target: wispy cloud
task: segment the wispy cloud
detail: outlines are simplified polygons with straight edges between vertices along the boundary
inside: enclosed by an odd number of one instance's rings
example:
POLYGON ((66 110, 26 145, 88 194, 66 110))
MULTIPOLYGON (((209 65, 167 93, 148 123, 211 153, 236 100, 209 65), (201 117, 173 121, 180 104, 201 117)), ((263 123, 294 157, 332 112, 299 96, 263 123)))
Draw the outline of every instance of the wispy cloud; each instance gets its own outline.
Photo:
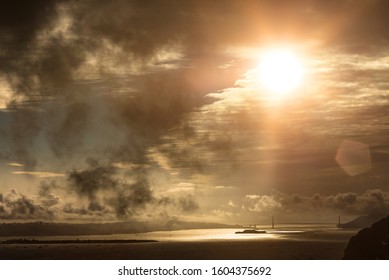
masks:
POLYGON ((8 166, 17 167, 23 167, 24 165, 19 163, 13 162, 11 162, 7 164, 8 166))
POLYGON ((64 177, 65 175, 66 174, 58 173, 49 172, 33 171, 13 171, 12 174, 19 175, 26 175, 35 177, 40 178, 47 178, 60 177, 64 177))

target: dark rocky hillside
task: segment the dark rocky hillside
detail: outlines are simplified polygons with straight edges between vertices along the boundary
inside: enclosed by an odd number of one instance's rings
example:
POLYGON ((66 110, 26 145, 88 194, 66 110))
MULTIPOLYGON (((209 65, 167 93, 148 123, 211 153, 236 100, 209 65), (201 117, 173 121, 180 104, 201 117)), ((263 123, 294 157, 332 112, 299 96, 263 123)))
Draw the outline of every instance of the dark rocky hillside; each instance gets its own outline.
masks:
POLYGON ((362 229, 354 236, 350 240, 347 247, 346 247, 343 259, 365 260, 370 259, 380 259, 389 260, 389 216, 385 217, 372 225, 371 227, 362 229))

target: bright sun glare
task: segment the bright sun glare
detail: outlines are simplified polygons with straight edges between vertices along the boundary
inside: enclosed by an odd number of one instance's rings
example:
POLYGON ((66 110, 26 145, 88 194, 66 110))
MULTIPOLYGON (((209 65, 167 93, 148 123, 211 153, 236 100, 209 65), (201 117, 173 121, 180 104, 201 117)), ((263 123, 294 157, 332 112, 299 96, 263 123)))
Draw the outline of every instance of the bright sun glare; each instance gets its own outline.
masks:
POLYGON ((259 68, 260 81, 267 90, 270 96, 269 97, 278 99, 283 97, 297 88, 302 82, 304 71, 302 64, 298 56, 289 50, 277 49, 278 50, 273 50, 263 53, 259 68))

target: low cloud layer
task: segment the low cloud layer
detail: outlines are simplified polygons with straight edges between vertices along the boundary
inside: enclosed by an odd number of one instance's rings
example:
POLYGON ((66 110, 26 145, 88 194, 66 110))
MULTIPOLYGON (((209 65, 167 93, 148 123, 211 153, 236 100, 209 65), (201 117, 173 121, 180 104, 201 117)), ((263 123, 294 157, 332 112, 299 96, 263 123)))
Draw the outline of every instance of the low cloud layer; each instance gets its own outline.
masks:
POLYGON ((53 221, 64 220, 93 220, 108 221, 112 219, 126 220, 151 219, 167 220, 179 213, 190 214, 196 212, 199 208, 198 202, 192 194, 185 191, 178 191, 173 194, 155 194, 148 181, 147 171, 139 167, 135 170, 121 170, 109 165, 103 165, 92 159, 88 159, 88 169, 82 170, 73 170, 68 173, 65 180, 57 181, 53 179, 42 181, 37 195, 24 195, 13 189, 6 193, 0 193, 0 215, 1 219, 20 220, 49 220, 53 221))
POLYGON ((28 197, 12 189, 8 193, 0 194, 0 215, 3 220, 36 220, 57 221, 64 220, 107 221, 111 219, 142 220, 167 221, 187 216, 197 219, 201 218, 211 221, 239 222, 243 223, 248 222, 267 223, 270 216, 275 216, 278 222, 333 222, 338 215, 350 218, 363 215, 378 214, 383 215, 389 212, 389 193, 378 189, 370 189, 361 194, 349 192, 332 195, 323 195, 317 194, 310 196, 304 196, 297 194, 290 194, 275 192, 269 195, 247 195, 240 203, 238 198, 230 200, 223 206, 214 205, 214 210, 207 214, 201 211, 198 199, 188 192, 180 192, 170 196, 157 195, 143 182, 139 181, 132 184, 117 186, 109 191, 105 190, 103 196, 99 196, 97 190, 93 196, 83 193, 79 193, 80 196, 72 196, 70 192, 67 197, 55 194, 56 184, 54 181, 42 184, 39 195, 28 197), (89 199, 81 200, 85 194, 89 199))
POLYGON ((39 219, 40 220, 52 220, 55 214, 49 207, 58 203, 56 202, 47 204, 48 200, 44 199, 42 201, 29 198, 12 189, 10 192, 4 195, 0 194, 0 216, 2 219, 21 220, 39 219))
POLYGON ((277 192, 271 195, 247 195, 246 197, 245 206, 248 211, 265 214, 274 213, 281 215, 286 212, 286 215, 293 213, 297 215, 297 213, 316 213, 319 215, 320 212, 326 213, 330 211, 344 215, 354 216, 361 215, 389 213, 389 193, 378 189, 370 189, 365 192, 366 193, 358 194, 351 192, 325 196, 325 195, 316 194, 312 196, 304 196, 296 194, 288 194, 277 192))

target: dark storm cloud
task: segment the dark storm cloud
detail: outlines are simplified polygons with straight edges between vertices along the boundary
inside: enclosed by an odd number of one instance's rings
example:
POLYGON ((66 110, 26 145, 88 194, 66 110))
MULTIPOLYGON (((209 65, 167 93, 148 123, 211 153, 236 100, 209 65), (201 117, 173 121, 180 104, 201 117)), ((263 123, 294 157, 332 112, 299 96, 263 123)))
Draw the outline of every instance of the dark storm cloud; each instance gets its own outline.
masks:
MULTIPOLYGON (((51 0, 47 0, 27 1, 18 0, 14 1, 6 1, 1 4, 0 15, 0 29, 3 46, 10 46, 11 51, 13 46, 17 46, 21 48, 27 47, 26 43, 30 42, 37 35, 36 32, 46 25, 50 24, 51 20, 55 18, 56 14, 55 9, 57 4, 65 1, 51 0)), ((14 51, 18 51, 18 49, 14 49, 14 51)))
POLYGON ((146 179, 143 178, 132 184, 127 184, 123 186, 123 188, 116 192, 115 195, 107 199, 106 202, 115 210, 117 217, 122 218, 135 215, 137 212, 137 210, 144 208, 147 204, 152 202, 153 196, 152 192, 146 179))
MULTIPOLYGON (((378 36, 386 36, 388 3, 384 1, 252 1, 177 1, 126 1, 122 0, 108 1, 91 0, 81 1, 39 0, 32 3, 13 2, 5 4, 1 10, 3 15, 0 24, 0 32, 6 35, 2 37, 6 41, 3 45, 4 60, 3 67, 15 87, 16 91, 31 95, 33 79, 38 80, 40 86, 63 85, 73 80, 74 72, 85 60, 87 56, 96 52, 106 42, 124 52, 123 59, 126 63, 143 62, 165 46, 183 46, 185 54, 196 55, 227 45, 242 44, 256 44, 270 33, 274 36, 287 37, 295 33, 326 37, 326 33, 334 33, 337 40, 353 37, 364 42, 363 38, 371 34, 378 36), (55 21, 67 14, 71 20, 69 28, 61 33, 55 33, 55 27, 62 24, 55 21)), ((55 94, 52 89, 49 94, 55 94)))
MULTIPOLYGON (((40 86, 46 87, 58 83, 52 79, 64 80, 68 75, 64 70, 67 65, 71 65, 72 57, 77 53, 70 52, 66 53, 63 42, 54 40, 43 49, 37 46, 37 38, 43 29, 50 29, 53 25, 58 16, 58 5, 68 1, 41 0, 29 2, 21 1, 6 2, 2 4, 1 11, 0 31, 2 39, 1 57, 2 61, 1 69, 13 87, 15 93, 30 96, 37 95, 36 82, 46 83, 40 86)), ((38 93, 42 94, 41 89, 38 93)))
POLYGON ((75 192, 81 196, 86 196, 90 201, 94 201, 96 198, 96 192, 100 191, 112 189, 116 189, 119 183, 114 177, 115 172, 112 167, 99 166, 99 164, 96 160, 90 159, 88 161, 90 167, 88 169, 79 171, 77 170, 70 171, 68 175, 68 179, 70 186, 75 192))
POLYGON ((36 219, 47 220, 89 220, 96 219, 104 221, 114 219, 136 219, 140 217, 154 217, 156 213, 166 212, 166 214, 177 210, 184 213, 191 213, 199 209, 199 205, 193 195, 183 192, 179 192, 166 196, 156 195, 149 184, 147 171, 143 167, 137 166, 129 170, 123 170, 113 166, 101 163, 93 159, 87 159, 88 168, 81 170, 73 170, 68 172, 66 180, 45 180, 40 183, 37 195, 27 195, 20 193, 14 189, 5 194, 0 193, 0 215, 3 219, 24 220, 32 220, 36 219))
POLYGON ((158 205, 167 206, 172 206, 180 211, 182 211, 188 213, 194 212, 198 210, 199 209, 199 205, 194 195, 186 193, 181 193, 179 194, 161 197, 156 200, 156 201, 158 205))
POLYGON ((113 213, 119 218, 123 218, 136 216, 148 206, 161 206, 169 208, 174 207, 186 213, 196 211, 199 207, 196 200, 192 195, 183 193, 172 195, 168 197, 161 197, 154 194, 149 184, 146 171, 141 169, 138 169, 128 174, 126 178, 133 181, 127 182, 122 178, 118 178, 117 169, 110 167, 102 167, 95 161, 91 161, 89 169, 79 171, 71 171, 68 176, 71 189, 77 193, 80 197, 87 197, 89 202, 88 207, 80 209, 70 204, 64 207, 64 212, 69 213, 87 215, 93 212, 109 212, 111 208, 113 213))
POLYGON ((126 161, 131 160, 137 163, 143 163, 147 162, 146 155, 147 148, 158 143, 160 136, 167 130, 177 125, 185 114, 205 103, 206 100, 203 95, 189 86, 185 80, 185 71, 169 71, 169 72, 147 75, 138 79, 136 85, 139 91, 133 95, 133 98, 106 98, 109 110, 109 117, 113 124, 123 133, 127 140, 121 145, 115 145, 115 148, 108 148, 112 158, 118 161, 126 161))
MULTIPOLYGON (((109 166, 101 166, 96 160, 89 160, 89 168, 81 171, 75 170, 69 172, 68 179, 71 189, 81 197, 87 197, 89 202, 87 211, 102 211, 107 206, 111 207, 119 218, 130 217, 136 214, 136 211, 143 208, 153 201, 153 195, 151 190, 145 173, 140 170, 136 173, 134 180, 132 183, 128 183, 123 180, 116 177, 116 169, 109 166)), ((68 206, 66 212, 70 213, 74 213, 78 211, 74 211, 68 206)))
MULTIPOLYGON (((34 141, 41 133, 45 134, 54 155, 60 158, 67 156, 71 157, 83 143, 91 119, 98 119, 95 100, 79 98, 87 91, 96 91, 93 87, 69 86, 77 80, 76 72, 90 56, 98 60, 100 74, 109 73, 103 61, 117 61, 119 68, 124 65, 146 65, 151 57, 167 46, 173 53, 183 45, 193 47, 194 42, 206 46, 213 37, 203 33, 209 26, 204 23, 198 33, 196 23, 202 22, 202 15, 207 14, 203 19, 207 22, 212 20, 212 13, 218 13, 216 7, 212 4, 192 2, 183 3, 174 1, 167 3, 160 1, 145 4, 141 1, 114 1, 110 2, 96 1, 39 1, 15 11, 17 6, 8 5, 3 12, 8 9, 9 14, 15 13, 15 18, 6 17, 0 30, 14 34, 14 38, 4 45, 4 52, 10 59, 4 61, 4 73, 14 92, 14 101, 9 104, 10 108, 16 111, 13 116, 11 126, 14 159, 24 163, 27 169, 32 169, 36 164, 34 141), (104 43, 119 51, 109 53, 99 58, 99 51, 104 48, 104 43), (60 102, 66 102, 66 107, 44 104, 49 97, 60 102), (16 21, 18 17, 23 17, 18 25, 13 26, 7 22, 16 21), (24 8, 32 11, 26 18, 24 8), (201 6, 213 7, 209 12, 201 6), (15 32, 12 28, 24 31, 19 33, 15 32), (8 56, 9 52, 15 52, 15 56, 8 56)), ((137 78, 137 83, 132 85, 139 93, 127 97, 104 99, 105 110, 110 110, 107 115, 118 129, 124 129, 128 139, 125 145, 110 143, 101 148, 108 152, 110 156, 125 160, 144 162, 146 148, 155 142, 161 132, 177 124, 183 115, 208 101, 204 97, 205 92, 200 92, 193 87, 193 83, 198 84, 202 81, 190 81, 191 70, 177 71, 146 75, 137 78)), ((201 48, 195 50, 201 53, 201 48)))
MULTIPOLYGON (((220 6, 208 2, 154 1, 146 3, 142 1, 45 1, 44 0, 18 6, 9 3, 2 11, 6 15, 0 27, 1 31, 12 37, 3 47, 4 59, 3 70, 16 93, 31 96, 35 94, 53 95, 60 94, 58 90, 51 87, 63 86, 74 80, 74 72, 84 62, 88 55, 95 55, 105 42, 121 53, 123 63, 134 64, 144 62, 163 47, 180 45, 193 48, 198 52, 206 46, 212 45, 227 24, 221 16, 224 12, 219 12, 220 6), (64 23, 59 20, 65 16, 69 17, 71 22, 66 30, 64 23), (211 34, 206 34, 210 24, 217 25, 217 31, 212 28, 211 34), (56 28, 65 28, 62 32, 56 32, 56 28), (8 55, 14 53, 13 57, 8 55)), ((234 15, 231 5, 223 5, 225 12, 230 15, 234 15)), ((110 60, 115 59, 112 52, 107 57, 97 58, 110 60)))

